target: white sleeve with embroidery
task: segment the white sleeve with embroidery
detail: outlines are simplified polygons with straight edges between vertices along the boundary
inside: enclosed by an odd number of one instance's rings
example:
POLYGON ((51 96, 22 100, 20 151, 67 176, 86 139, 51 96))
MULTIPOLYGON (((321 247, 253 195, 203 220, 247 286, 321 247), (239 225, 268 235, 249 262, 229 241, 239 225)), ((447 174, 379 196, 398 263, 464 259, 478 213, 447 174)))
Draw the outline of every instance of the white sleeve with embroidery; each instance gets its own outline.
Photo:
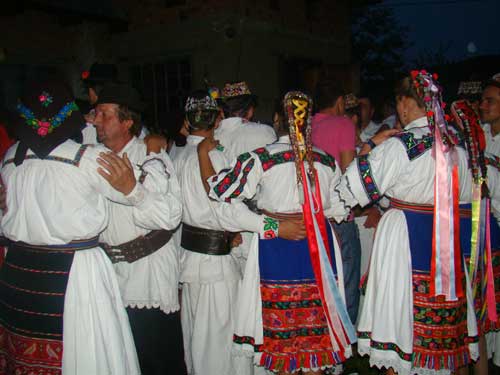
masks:
POLYGON ((339 198, 347 209, 351 209, 358 204, 362 207, 379 200, 384 194, 389 189, 395 184, 397 184, 400 173, 406 167, 409 162, 405 149, 399 140, 392 138, 377 146, 367 155, 359 156, 353 160, 342 177, 339 184, 331 192, 333 199, 339 198))
POLYGON ((260 161, 257 155, 252 152, 247 152, 237 157, 231 169, 222 171, 218 174, 209 178, 208 181, 210 188, 209 197, 220 202, 225 202, 229 203, 236 200, 252 199, 256 195, 258 185, 263 173, 263 169, 260 161))
POLYGON ((142 184, 139 180, 136 186, 142 188, 144 197, 139 204, 134 205, 133 212, 134 223, 138 226, 150 230, 155 230, 164 229, 171 230, 176 228, 180 223, 182 216, 182 203, 180 187, 177 178, 173 165, 168 156, 164 151, 159 154, 150 154, 141 166, 142 184))

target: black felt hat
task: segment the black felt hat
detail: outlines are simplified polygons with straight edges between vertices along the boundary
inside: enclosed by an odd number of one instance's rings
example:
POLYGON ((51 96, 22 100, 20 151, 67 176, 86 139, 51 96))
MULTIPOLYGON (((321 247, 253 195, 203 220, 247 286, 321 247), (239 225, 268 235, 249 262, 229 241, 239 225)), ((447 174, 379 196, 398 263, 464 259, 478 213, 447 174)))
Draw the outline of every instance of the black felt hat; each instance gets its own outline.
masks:
POLYGON ((85 123, 84 119, 68 86, 63 82, 54 80, 30 82, 26 85, 17 105, 17 115, 14 130, 17 137, 21 141, 15 159, 17 165, 21 164, 28 148, 32 150, 39 158, 44 159, 55 148, 66 140, 78 135, 85 123))
POLYGON ((146 105, 141 99, 140 94, 134 88, 129 85, 125 84, 111 83, 107 83, 103 88, 99 95, 96 105, 101 104, 117 104, 125 106, 136 112, 141 112, 145 110, 146 105))
POLYGON ((104 84, 108 82, 113 82, 117 81, 117 69, 115 65, 111 64, 94 63, 88 71, 82 72, 81 78, 86 85, 91 86, 97 84, 104 84))

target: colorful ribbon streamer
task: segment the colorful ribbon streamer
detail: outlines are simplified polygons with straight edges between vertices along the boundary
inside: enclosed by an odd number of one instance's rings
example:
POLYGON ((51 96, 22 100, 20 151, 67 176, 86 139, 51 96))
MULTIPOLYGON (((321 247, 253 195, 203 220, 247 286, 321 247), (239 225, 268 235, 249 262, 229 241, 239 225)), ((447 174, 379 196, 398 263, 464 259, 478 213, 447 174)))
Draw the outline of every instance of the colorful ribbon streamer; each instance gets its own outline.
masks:
POLYGON ((301 172, 303 180, 304 199, 303 210, 310 252, 311 262, 320 293, 322 302, 329 328, 330 336, 334 350, 340 350, 341 354, 349 344, 356 342, 356 332, 350 320, 345 303, 343 300, 339 290, 332 270, 329 245, 327 239, 326 227, 321 198, 319 180, 315 172, 315 180, 314 189, 311 188, 311 184, 308 176, 305 171, 304 163, 301 163, 301 172))

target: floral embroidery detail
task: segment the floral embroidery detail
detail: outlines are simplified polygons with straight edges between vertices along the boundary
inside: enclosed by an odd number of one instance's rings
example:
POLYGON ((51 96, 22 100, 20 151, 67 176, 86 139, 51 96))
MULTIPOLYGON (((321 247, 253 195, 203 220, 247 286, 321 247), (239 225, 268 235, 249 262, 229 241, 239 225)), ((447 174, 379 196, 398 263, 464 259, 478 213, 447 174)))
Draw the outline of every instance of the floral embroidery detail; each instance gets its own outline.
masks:
POLYGON ((426 273, 413 273, 413 282, 414 301, 413 306, 414 319, 413 350, 413 365, 417 366, 422 363, 435 370, 448 369, 455 372, 459 367, 466 366, 470 361, 468 344, 476 341, 477 337, 468 336, 467 323, 467 302, 465 297, 460 298, 456 301, 445 301, 443 297, 431 297, 429 293, 430 275, 426 273))
POLYGON ((260 350, 258 349, 262 346, 260 345, 255 345, 255 341, 253 337, 247 336, 239 336, 235 334, 233 336, 233 342, 237 344, 243 345, 245 344, 249 345, 254 346, 254 350, 255 352, 259 352, 260 350))
POLYGON ((263 238, 266 239, 271 239, 276 238, 278 237, 279 221, 273 218, 269 217, 265 216, 267 217, 264 217, 264 227, 263 238))
POLYGON ((243 170, 242 179, 241 177, 240 183, 238 187, 230 196, 225 199, 226 202, 231 202, 231 200, 236 198, 240 195, 243 190, 245 185, 246 185, 247 179, 249 173, 252 169, 254 165, 255 161, 254 159, 251 159, 247 164, 243 170))
POLYGON ((375 349, 379 350, 392 351, 397 353, 397 354, 402 360, 410 362, 412 361, 412 353, 406 353, 394 343, 385 343, 376 341, 371 338, 371 332, 362 332, 358 331, 358 339, 366 339, 370 340, 370 346, 375 349))
POLYGON ((415 138, 414 134, 410 132, 400 133, 395 135, 394 137, 400 140, 405 147, 408 157, 410 161, 416 159, 428 150, 432 148, 434 141, 434 137, 430 133, 425 135, 420 138, 415 138))
POLYGON ((367 195, 372 203, 380 199, 381 195, 375 182, 372 175, 371 168, 368 158, 369 154, 358 157, 357 162, 358 160, 358 167, 360 175, 362 179, 363 186, 367 195))
POLYGON ((34 128, 41 137, 44 137, 62 124, 67 118, 71 116, 72 112, 78 110, 78 108, 74 101, 68 103, 54 116, 49 119, 41 118, 43 119, 37 119, 32 111, 21 103, 17 104, 17 109, 20 114, 25 120, 26 124, 34 128))
POLYGON ((247 152, 243 154, 238 157, 235 165, 231 172, 228 173, 213 189, 216 194, 220 197, 226 192, 229 188, 238 178, 241 172, 243 164, 249 159, 251 158, 251 154, 247 152))
POLYGON ((81 78, 84 80, 88 79, 90 75, 90 72, 88 71, 83 71, 81 75, 81 78))
POLYGON ((485 155, 485 159, 486 165, 489 165, 495 168, 499 171, 500 171, 500 157, 494 155, 488 154, 489 155, 485 155))
POLYGON ((275 284, 261 283, 264 343, 257 350, 262 353, 260 365, 275 372, 293 372, 301 368, 308 369, 322 367, 331 367, 345 360, 344 352, 334 352, 329 336, 328 326, 317 286, 312 283, 288 284, 275 284))
POLYGON ((46 108, 47 107, 53 102, 53 99, 51 95, 45 91, 43 91, 41 95, 39 97, 39 101, 41 102, 42 106, 46 108))
MULTIPOLYGON (((269 153, 267 149, 263 148, 260 148, 253 151, 256 153, 260 160, 264 171, 266 171, 277 165, 282 164, 288 162, 295 162, 295 155, 293 150, 289 150, 276 153, 273 154, 269 153)), ((327 154, 323 154, 318 152, 313 152, 313 160, 326 166, 331 168, 335 172, 336 167, 335 160, 333 157, 327 154)))

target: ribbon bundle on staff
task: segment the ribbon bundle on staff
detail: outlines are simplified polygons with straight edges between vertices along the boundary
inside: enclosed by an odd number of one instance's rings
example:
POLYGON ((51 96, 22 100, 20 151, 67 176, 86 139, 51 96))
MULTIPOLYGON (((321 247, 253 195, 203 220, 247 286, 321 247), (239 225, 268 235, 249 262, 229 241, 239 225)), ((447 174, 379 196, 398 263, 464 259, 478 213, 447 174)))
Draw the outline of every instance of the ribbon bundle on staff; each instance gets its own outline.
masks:
POLYGON ((451 109, 458 125, 462 130, 466 138, 466 142, 472 174, 472 208, 471 217, 472 221, 471 242, 471 253, 468 272, 473 284, 474 297, 479 290, 481 294, 481 301, 486 301, 481 310, 480 319, 482 320, 487 316, 492 321, 497 321, 496 304, 495 298, 489 224, 490 216, 490 202, 486 184, 487 172, 484 160, 484 152, 486 145, 485 136, 481 126, 479 116, 470 103, 465 100, 453 102, 451 109), (480 286, 476 281, 478 271, 480 276, 480 286))
POLYGON ((328 323, 330 336, 333 348, 337 351, 356 341, 355 330, 349 318, 345 304, 335 279, 331 264, 330 251, 327 234, 327 226, 323 211, 319 180, 314 166, 310 124, 312 107, 312 100, 306 95, 300 92, 288 92, 284 100, 285 112, 289 122, 291 143, 295 156, 296 169, 299 192, 303 194, 301 200, 309 247, 311 262, 320 293, 323 306, 328 323))

